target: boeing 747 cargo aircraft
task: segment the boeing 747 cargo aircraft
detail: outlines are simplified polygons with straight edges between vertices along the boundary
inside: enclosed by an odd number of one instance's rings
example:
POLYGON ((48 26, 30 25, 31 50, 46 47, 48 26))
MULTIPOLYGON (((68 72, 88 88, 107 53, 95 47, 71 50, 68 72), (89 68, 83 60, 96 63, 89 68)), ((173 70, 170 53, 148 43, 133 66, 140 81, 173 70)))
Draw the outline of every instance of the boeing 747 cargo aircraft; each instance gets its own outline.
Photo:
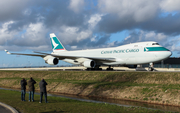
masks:
POLYGON ((166 59, 172 55, 171 51, 161 46, 156 42, 151 41, 147 42, 143 42, 133 43, 116 47, 106 48, 95 49, 83 50, 71 51, 67 51, 60 41, 58 39, 54 33, 51 33, 50 36, 53 51, 51 54, 39 52, 33 52, 37 54, 27 54, 15 53, 11 53, 6 50, 5 50, 7 54, 22 55, 34 56, 38 56, 43 58, 47 64, 53 65, 57 65, 60 59, 64 61, 72 64, 81 65, 91 69, 97 69, 101 66, 103 65, 107 66, 120 65, 138 65, 156 62, 166 59))

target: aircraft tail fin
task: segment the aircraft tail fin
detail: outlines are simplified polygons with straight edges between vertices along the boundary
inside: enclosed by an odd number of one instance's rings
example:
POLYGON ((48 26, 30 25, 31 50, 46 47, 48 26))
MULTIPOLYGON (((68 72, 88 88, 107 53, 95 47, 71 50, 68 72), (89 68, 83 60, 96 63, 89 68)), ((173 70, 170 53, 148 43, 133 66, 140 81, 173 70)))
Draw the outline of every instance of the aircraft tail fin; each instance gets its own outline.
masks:
POLYGON ((50 36, 52 46, 53 52, 66 51, 66 49, 65 48, 59 40, 54 33, 51 33, 50 36))

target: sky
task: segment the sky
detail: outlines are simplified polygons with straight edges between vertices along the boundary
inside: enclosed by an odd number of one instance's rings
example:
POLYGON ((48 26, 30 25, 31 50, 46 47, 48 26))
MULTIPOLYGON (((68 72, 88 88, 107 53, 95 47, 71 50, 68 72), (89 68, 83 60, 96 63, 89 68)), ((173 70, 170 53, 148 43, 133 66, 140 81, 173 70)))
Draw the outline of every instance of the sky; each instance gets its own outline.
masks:
MULTIPOLYGON (((114 47, 135 42, 148 41, 155 41, 172 51, 172 57, 180 57, 180 0, 52 0, 0 0, 0 55, 1 53, 0 67, 43 66, 48 66, 41 57, 36 57, 13 55, 8 55, 3 51, 6 49, 11 52, 26 53, 32 53, 32 51, 38 51, 50 53, 52 52, 49 35, 51 33, 55 33, 67 50, 71 50, 92 49, 99 48, 114 47)), ((61 62, 57 65, 70 65, 64 62, 61 62)))

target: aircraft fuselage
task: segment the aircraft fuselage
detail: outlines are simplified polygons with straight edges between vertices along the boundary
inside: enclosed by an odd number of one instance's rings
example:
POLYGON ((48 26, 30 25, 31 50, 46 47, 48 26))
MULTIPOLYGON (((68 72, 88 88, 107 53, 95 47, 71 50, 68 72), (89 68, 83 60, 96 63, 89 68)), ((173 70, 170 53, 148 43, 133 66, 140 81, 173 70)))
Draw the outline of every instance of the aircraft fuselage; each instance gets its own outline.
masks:
POLYGON ((83 57, 91 57, 108 58, 113 58, 116 60, 113 62, 100 61, 95 61, 98 63, 96 64, 107 65, 129 65, 144 64, 148 63, 155 62, 168 58, 173 53, 167 49, 161 46, 155 42, 140 42, 138 43, 134 43, 121 46, 117 47, 109 48, 93 49, 89 50, 68 51, 63 51, 55 53, 53 54, 57 54, 69 56, 78 56, 76 57, 83 56, 81 57, 83 58, 78 58, 73 60, 71 59, 62 59, 65 61, 74 64, 80 64, 86 60, 88 59, 83 57), (156 45, 153 45, 154 44, 156 45))

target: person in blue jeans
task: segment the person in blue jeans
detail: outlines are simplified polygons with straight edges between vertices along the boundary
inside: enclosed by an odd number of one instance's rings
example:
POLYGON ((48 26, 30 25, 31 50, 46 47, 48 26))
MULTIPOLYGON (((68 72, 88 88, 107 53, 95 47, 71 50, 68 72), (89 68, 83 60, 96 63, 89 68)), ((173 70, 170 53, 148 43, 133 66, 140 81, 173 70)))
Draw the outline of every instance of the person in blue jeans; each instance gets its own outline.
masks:
POLYGON ((27 83, 25 79, 24 78, 22 79, 20 85, 21 83, 21 101, 25 101, 26 88, 27 83))
POLYGON ((34 102, 34 93, 35 89, 34 84, 36 84, 36 81, 31 77, 29 81, 28 80, 29 92, 29 103, 31 100, 31 96, 32 98, 32 102, 34 102))
POLYGON ((45 102, 48 103, 47 100, 47 93, 46 88, 47 82, 43 79, 39 82, 40 92, 40 102, 38 103, 42 103, 42 102, 43 94, 45 98, 45 102))

